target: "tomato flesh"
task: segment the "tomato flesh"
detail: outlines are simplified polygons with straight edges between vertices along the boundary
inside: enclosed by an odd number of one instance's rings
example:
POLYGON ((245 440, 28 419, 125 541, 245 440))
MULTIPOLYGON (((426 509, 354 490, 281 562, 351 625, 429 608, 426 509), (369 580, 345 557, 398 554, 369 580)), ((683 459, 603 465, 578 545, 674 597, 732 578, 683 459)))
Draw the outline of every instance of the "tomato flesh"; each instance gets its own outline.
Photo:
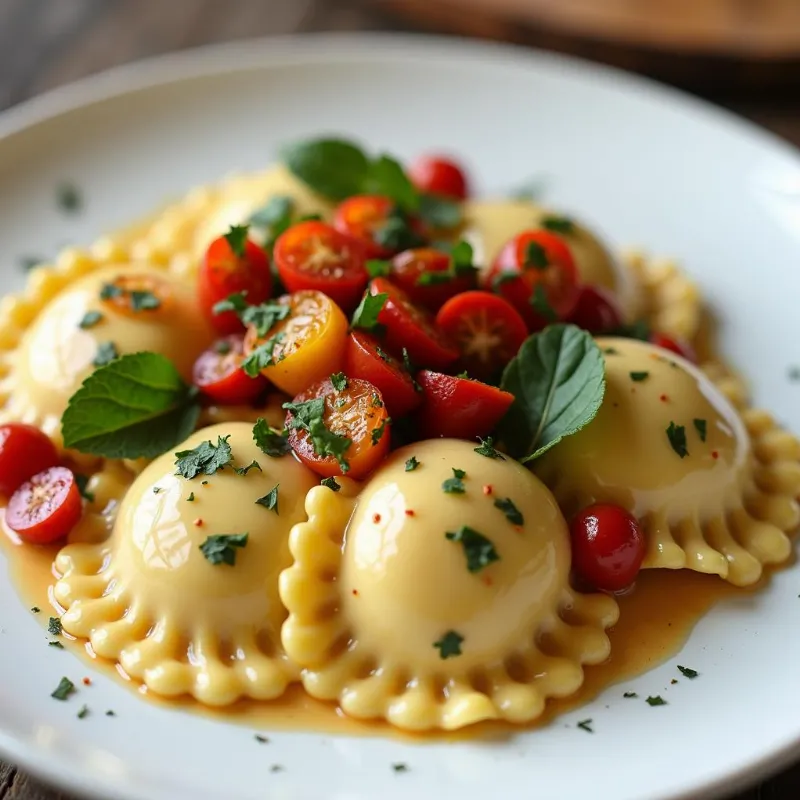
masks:
POLYGON ((54 444, 44 433, 34 426, 20 423, 8 423, 0 426, 0 494, 8 497, 15 492, 20 485, 37 473, 58 464, 59 460, 58 453, 54 444))
POLYGON ((469 195, 469 184, 464 170, 454 159, 435 155, 425 155, 418 158, 411 166, 409 170, 409 176, 413 184, 422 192, 438 195, 458 200, 465 200, 469 195))
POLYGON ((567 321, 596 335, 610 332, 622 326, 622 316, 615 298, 611 292, 603 288, 589 285, 580 286, 577 302, 567 321))
POLYGON ((638 522, 627 510, 616 505, 599 503, 585 508, 574 517, 570 526, 573 568, 580 579, 588 585, 602 591, 615 592, 624 590, 635 581, 644 559, 646 547, 644 535, 638 522))
POLYGON ((215 315, 212 307, 232 294, 246 292, 247 303, 254 305, 262 303, 272 296, 273 280, 268 257, 265 251, 250 239, 245 240, 243 256, 236 255, 224 235, 213 241, 206 252, 198 273, 197 286, 199 305, 214 330, 223 335, 242 331, 244 327, 234 311, 228 311, 215 315))
POLYGON ((687 341, 661 333, 653 332, 650 336, 649 340, 651 344, 670 351, 680 356, 693 363, 697 363, 697 355, 694 349, 687 341))
POLYGON ((387 407, 389 414, 395 419, 405 416, 417 408, 422 400, 421 392, 416 389, 413 378, 399 361, 382 349, 378 340, 363 331, 352 331, 349 336, 344 359, 343 371, 349 377, 367 381, 378 389, 387 407))
POLYGON ((365 478, 388 454, 391 441, 390 420, 382 395, 376 387, 364 380, 348 378, 345 389, 336 390, 329 378, 318 382, 294 398, 293 403, 298 404, 324 397, 324 412, 322 421, 327 431, 351 440, 343 455, 344 464, 331 455, 320 454, 315 446, 310 432, 296 425, 297 416, 290 410, 287 414, 285 425, 289 430, 289 443, 300 460, 318 474, 325 477, 345 474, 355 479, 365 478))
POLYGON ((209 398, 220 405, 230 405, 248 403, 252 401, 264 391, 267 385, 266 379, 261 374, 251 379, 240 366, 244 357, 243 334, 233 334, 220 340, 200 355, 193 367, 193 383, 209 398))
POLYGON ((398 210, 396 204, 391 198, 380 195, 356 195, 346 199, 336 208, 333 226, 340 232, 356 239, 362 243, 367 258, 372 259, 388 258, 396 252, 420 245, 424 240, 424 228, 418 219, 409 217, 398 210))
POLYGON ((577 268, 568 246, 559 236, 545 230, 529 230, 516 236, 506 243, 494 261, 486 277, 486 288, 496 292, 511 302, 523 317, 532 331, 541 330, 549 324, 566 319, 572 312, 577 302, 579 293, 577 268))
POLYGON ((81 518, 82 508, 80 493, 73 472, 65 467, 55 466, 34 475, 17 489, 10 498, 6 512, 6 524, 25 541, 36 544, 48 544, 65 538, 81 518))
POLYGON ((509 302, 500 296, 481 291, 471 291, 457 295, 446 302, 437 315, 436 324, 459 347, 461 354, 460 362, 471 377, 487 380, 495 378, 516 354, 528 335, 527 326, 523 318, 509 302))
POLYGON ((474 269, 461 274, 452 274, 452 260, 449 254, 433 248, 418 248, 401 252, 392 259, 390 270, 390 279, 407 294, 411 301, 435 313, 446 301, 460 293, 477 288, 477 273, 474 269))
POLYGON ((357 304, 369 279, 365 266, 365 248, 360 241, 337 230, 327 223, 316 221, 307 221, 292 226, 279 236, 274 247, 273 256, 281 281, 288 291, 314 290, 323 292, 345 310, 352 310, 357 304))
POLYGON ((498 388, 476 381, 425 370, 418 373, 417 379, 423 389, 423 404, 416 416, 419 432, 422 438, 434 438, 439 437, 469 439, 488 436, 506 413, 513 402, 515 396, 498 388))
POLYGON ((420 366, 442 370, 453 364, 457 359, 459 354, 457 348, 435 326, 433 317, 426 311, 414 305, 405 293, 385 278, 376 278, 370 283, 369 292, 373 295, 386 294, 385 302, 378 316, 378 323, 386 329, 383 337, 387 350, 400 358, 405 348, 413 364, 420 366))

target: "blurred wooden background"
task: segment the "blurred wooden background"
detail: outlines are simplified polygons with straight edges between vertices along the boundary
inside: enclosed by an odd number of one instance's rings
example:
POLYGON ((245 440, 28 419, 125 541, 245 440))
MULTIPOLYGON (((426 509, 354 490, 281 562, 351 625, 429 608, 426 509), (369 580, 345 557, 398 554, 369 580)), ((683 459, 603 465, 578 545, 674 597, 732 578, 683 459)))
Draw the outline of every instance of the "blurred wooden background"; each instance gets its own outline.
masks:
MULTIPOLYGON (((0 110, 41 92, 117 64, 195 45, 257 36, 318 31, 421 30, 462 33, 541 46, 612 63, 676 83, 746 116, 800 146, 800 0, 0 0, 0 110), (649 10, 644 23, 642 8, 649 10)), ((61 793, 47 789, 10 765, 0 763, 0 800, 69 800, 61 793)), ((800 796, 800 765, 744 794, 731 785, 731 800, 797 800, 800 796)))

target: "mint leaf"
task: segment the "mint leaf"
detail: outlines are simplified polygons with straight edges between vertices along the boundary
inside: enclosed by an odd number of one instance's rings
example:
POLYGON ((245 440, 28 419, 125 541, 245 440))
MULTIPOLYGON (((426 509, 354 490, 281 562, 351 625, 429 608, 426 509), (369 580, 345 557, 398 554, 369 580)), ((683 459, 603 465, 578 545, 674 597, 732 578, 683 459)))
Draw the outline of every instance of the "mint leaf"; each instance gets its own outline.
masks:
POLYGON ((565 437, 574 434, 594 419, 601 405, 605 391, 605 378, 603 357, 597 345, 588 333, 572 325, 554 325, 528 338, 502 374, 501 388, 513 394, 515 399, 499 426, 501 437, 511 455, 524 462, 537 458, 565 437))
POLYGON ((438 229, 450 229, 457 228, 463 221, 463 214, 461 206, 458 202, 450 199, 424 193, 420 198, 418 211, 420 216, 430 227, 438 229))
POLYGON ((364 296, 353 314, 351 322, 353 328, 359 328, 368 331, 373 331, 380 330, 381 326, 378 320, 379 315, 388 299, 388 293, 384 293, 372 294, 367 292, 364 296))
POLYGON ((85 453, 111 458, 154 458, 186 439, 195 427, 199 412, 195 391, 185 384, 172 363, 160 354, 146 352, 123 356, 94 371, 71 398, 62 418, 62 430, 65 446, 85 453))
POLYGON ((256 444, 262 452, 271 457, 281 457, 289 453, 291 449, 287 438, 280 432, 270 427, 264 418, 259 418, 256 422, 253 428, 253 438, 256 444))
POLYGON ((462 655, 461 645, 465 638, 452 629, 443 635, 438 641, 434 642, 433 647, 438 649, 440 653, 440 658, 444 660, 451 657, 462 655))
POLYGON ((492 542, 476 530, 468 526, 461 526, 457 532, 446 532, 445 537, 449 540, 461 544, 466 558, 468 572, 475 573, 488 566, 500 558, 492 542))
POLYGON ((247 238, 249 229, 249 225, 239 225, 237 226, 231 226, 228 231, 224 236, 235 256, 240 258, 244 257, 245 253, 247 238))
POLYGON ((286 165, 293 174, 317 193, 327 198, 340 201, 350 196, 362 193, 368 176, 370 167, 369 160, 359 146, 351 142, 339 139, 321 139, 300 142, 283 149, 282 156, 286 165))
POLYGON ((385 154, 381 155, 369 164, 365 188, 365 193, 389 196, 393 201, 406 210, 416 211, 419 207, 420 201, 419 193, 413 185, 398 161, 385 154))
POLYGON ((236 560, 237 550, 245 547, 248 540, 248 533, 241 534, 222 534, 209 536, 199 548, 208 562, 213 565, 225 564, 234 567, 236 560))
POLYGON ((278 505, 278 498, 279 484, 276 484, 267 494, 255 501, 255 503, 263 506, 269 510, 274 511, 276 515, 279 514, 278 505))
POLYGON ((176 473, 189 480, 200 474, 211 475, 232 462, 233 458, 231 448, 227 441, 231 436, 219 437, 216 446, 209 439, 203 442, 195 448, 176 452, 176 473))

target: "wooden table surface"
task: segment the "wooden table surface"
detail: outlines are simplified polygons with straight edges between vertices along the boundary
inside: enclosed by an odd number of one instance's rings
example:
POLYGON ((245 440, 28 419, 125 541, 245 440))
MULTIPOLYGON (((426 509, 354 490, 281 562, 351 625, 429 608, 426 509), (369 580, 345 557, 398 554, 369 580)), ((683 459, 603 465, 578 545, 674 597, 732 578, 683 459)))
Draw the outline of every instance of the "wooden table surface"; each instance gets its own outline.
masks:
MULTIPOLYGON (((0 0, 0 110, 48 89, 117 64, 152 55, 206 43, 263 35, 332 30, 394 30, 402 25, 374 0, 189 0, 0 0)), ((772 96, 760 90, 759 97, 735 96, 709 98, 742 114, 800 146, 800 92, 785 90, 772 96)), ((62 793, 48 789, 13 766, 0 762, 0 800, 71 800, 62 793)), ((800 796, 800 765, 755 788, 743 792, 732 784, 730 800, 797 800, 800 796)))

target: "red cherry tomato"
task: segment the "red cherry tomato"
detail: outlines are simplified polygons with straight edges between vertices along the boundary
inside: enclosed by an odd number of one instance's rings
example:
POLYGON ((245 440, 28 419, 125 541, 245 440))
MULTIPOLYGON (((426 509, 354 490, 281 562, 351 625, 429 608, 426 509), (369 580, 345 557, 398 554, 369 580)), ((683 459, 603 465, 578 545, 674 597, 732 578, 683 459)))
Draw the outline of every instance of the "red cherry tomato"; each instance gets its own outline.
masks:
POLYGON ((365 265, 365 252, 361 243, 337 230, 327 223, 316 221, 307 221, 292 226, 282 233, 275 242, 273 256, 281 281, 289 292, 316 290, 324 293, 345 310, 351 310, 357 305, 369 278, 365 265))
POLYGON ((345 355, 343 371, 347 376, 367 381, 379 390, 387 407, 389 414, 395 419, 405 416, 419 406, 422 400, 421 392, 417 390, 413 378, 398 360, 383 350, 377 340, 365 332, 356 330, 349 334, 345 355))
POLYGON ((615 298, 611 292, 603 288, 589 285, 580 286, 577 303, 567 321, 596 335, 610 332, 622 325, 622 317, 615 298))
POLYGON ((82 509, 80 493, 73 472, 65 467, 55 466, 38 473, 22 484, 10 498, 6 512, 6 524, 25 541, 37 544, 48 544, 66 537, 81 517, 82 509))
POLYGON ((433 438, 438 437, 467 439, 471 440, 489 435, 508 410, 514 399, 513 395, 498 388, 473 380, 450 376, 426 370, 418 373, 417 379, 423 389, 423 404, 417 415, 418 428, 421 438, 433 438))
POLYGON ((454 345, 435 327, 433 317, 427 312, 414 305, 403 291, 384 278, 376 278, 371 283, 368 291, 373 295, 386 294, 386 299, 378 317, 378 322, 385 327, 384 340, 389 351, 399 357, 406 348, 413 365, 444 369, 455 362, 459 354, 454 345))
POLYGON ((526 323, 513 306, 501 297, 484 291, 470 291, 458 295, 447 301, 437 314, 436 324, 459 347, 461 354, 461 363, 472 377, 487 380, 496 377, 516 354, 528 335, 526 323))
POLYGON ((356 195, 346 199, 337 207, 334 217, 334 227, 341 232, 358 240, 363 244, 367 259, 386 258, 399 251, 418 246, 424 242, 424 228, 417 218, 410 218, 398 210, 396 204, 391 198, 380 195, 356 195))
POLYGON ((392 260, 390 268, 390 279, 407 294, 411 301, 435 312, 449 299, 462 292, 477 288, 477 271, 473 269, 454 270, 451 256, 442 251, 431 248, 417 248, 399 253, 392 260))
POLYGON ((36 427, 20 423, 8 423, 0 426, 0 493, 8 497, 25 481, 35 474, 58 464, 59 460, 56 448, 50 439, 36 427))
POLYGON ((650 336, 649 341, 654 345, 670 351, 680 356, 693 363, 697 363, 697 355, 694 349, 687 341, 661 333, 653 332, 650 336))
POLYGON ((210 244, 199 270, 197 285, 200 308, 217 332, 224 335, 241 331, 245 328, 233 310, 218 314, 213 313, 214 305, 235 293, 246 292, 247 302, 251 304, 259 304, 272 297, 273 281, 267 253, 249 238, 243 243, 241 253, 235 253, 227 237, 221 236, 210 244))
POLYGON ((487 287, 509 300, 522 315, 531 330, 539 330, 554 322, 566 319, 572 312, 578 299, 578 273, 574 260, 566 243, 558 236, 545 230, 531 230, 519 234, 506 244, 495 259, 486 277, 487 287))
POLYGON ((418 158, 410 167, 409 176, 412 182, 421 192, 433 194, 464 201, 469 195, 469 187, 467 178, 463 169, 458 163, 449 158, 432 155, 426 155, 418 158))
POLYGON ((244 336, 235 334, 222 339, 200 355, 193 367, 193 383, 207 396, 216 403, 223 405, 245 404, 254 400, 267 386, 267 380, 260 374, 254 378, 250 378, 241 367, 244 356, 244 336))
POLYGON ((603 591, 614 592, 620 591, 631 585, 637 577, 645 555, 645 540, 638 521, 627 510, 615 505, 598 503, 585 508, 575 516, 571 523, 572 565, 577 575, 590 586, 603 591))

